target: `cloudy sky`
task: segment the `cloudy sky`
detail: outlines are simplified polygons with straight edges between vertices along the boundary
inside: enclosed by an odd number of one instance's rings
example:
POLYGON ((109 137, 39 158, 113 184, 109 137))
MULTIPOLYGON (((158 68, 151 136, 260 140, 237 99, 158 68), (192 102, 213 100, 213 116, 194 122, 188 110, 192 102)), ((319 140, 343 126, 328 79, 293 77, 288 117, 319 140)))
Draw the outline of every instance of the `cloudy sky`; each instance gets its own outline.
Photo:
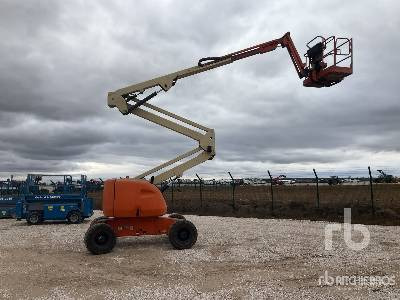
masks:
POLYGON ((216 158, 188 172, 186 177, 198 173, 205 177, 226 177, 226 170, 237 176, 265 176, 267 170, 288 175, 312 175, 312 167, 327 175, 366 175, 368 164, 374 169, 383 168, 400 175, 400 110, 399 83, 400 57, 397 53, 400 46, 399 1, 289 1, 51 1, 30 1, 0 0, 0 177, 31 172, 64 173, 85 173, 92 177, 112 177, 138 174, 195 146, 192 141, 134 116, 124 116, 106 105, 107 92, 194 65, 200 57, 220 55, 279 37, 289 30, 299 52, 303 53, 307 42, 316 35, 354 37, 354 74, 337 86, 323 89, 304 88, 297 77, 287 52, 281 49, 234 63, 219 69, 181 80, 169 91, 153 99, 151 103, 162 107, 216 130, 216 158))

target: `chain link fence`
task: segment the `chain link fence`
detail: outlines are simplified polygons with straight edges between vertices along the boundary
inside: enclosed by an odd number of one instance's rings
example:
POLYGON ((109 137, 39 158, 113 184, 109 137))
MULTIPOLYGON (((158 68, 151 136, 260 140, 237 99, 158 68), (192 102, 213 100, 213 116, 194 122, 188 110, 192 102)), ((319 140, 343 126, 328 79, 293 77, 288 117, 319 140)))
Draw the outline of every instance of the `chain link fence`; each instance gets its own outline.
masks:
POLYGON ((294 185, 246 185, 228 184, 206 183, 200 181, 195 184, 179 183, 173 182, 164 194, 170 210, 186 213, 198 213, 222 215, 236 214, 246 216, 259 216, 282 212, 295 211, 299 212, 331 211, 339 211, 346 207, 350 207, 357 211, 374 214, 389 210, 396 214, 400 212, 400 184, 371 183, 352 185, 323 185, 314 183, 294 185))

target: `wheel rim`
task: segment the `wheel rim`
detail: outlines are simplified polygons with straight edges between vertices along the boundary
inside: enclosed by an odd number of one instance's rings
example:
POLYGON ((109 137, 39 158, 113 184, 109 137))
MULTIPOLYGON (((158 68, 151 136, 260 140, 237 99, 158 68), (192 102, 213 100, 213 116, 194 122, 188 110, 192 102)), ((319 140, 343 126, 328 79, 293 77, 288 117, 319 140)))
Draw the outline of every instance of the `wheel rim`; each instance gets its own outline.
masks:
POLYGON ((71 213, 70 220, 72 222, 77 222, 79 220, 79 216, 75 213, 73 213, 72 215, 71 213))
POLYGON ((30 216, 30 219, 31 223, 37 223, 39 219, 38 215, 36 214, 34 214, 30 216))
POLYGON ((182 241, 187 241, 190 237, 190 233, 187 229, 183 229, 179 231, 178 236, 179 240, 182 241))
POLYGON ((106 234, 102 233, 100 234, 98 234, 95 238, 95 242, 99 245, 103 245, 107 243, 108 241, 108 236, 106 234))

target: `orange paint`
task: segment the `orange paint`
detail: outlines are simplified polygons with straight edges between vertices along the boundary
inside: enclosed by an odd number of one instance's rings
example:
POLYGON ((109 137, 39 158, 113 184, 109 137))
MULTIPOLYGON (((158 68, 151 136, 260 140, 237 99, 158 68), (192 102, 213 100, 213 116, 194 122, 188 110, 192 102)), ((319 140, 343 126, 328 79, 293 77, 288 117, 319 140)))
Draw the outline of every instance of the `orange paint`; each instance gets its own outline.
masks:
POLYGON ((137 218, 110 218, 105 222, 112 227, 117 237, 130 236, 153 235, 157 235, 168 234, 170 228, 176 221, 176 219, 165 217, 143 217, 137 218))
POLYGON ((155 217, 164 215, 167 211, 167 208, 165 200, 161 192, 156 186, 145 180, 127 179, 113 179, 105 181, 103 195, 103 212, 105 216, 110 217, 130 218, 135 217, 155 217))

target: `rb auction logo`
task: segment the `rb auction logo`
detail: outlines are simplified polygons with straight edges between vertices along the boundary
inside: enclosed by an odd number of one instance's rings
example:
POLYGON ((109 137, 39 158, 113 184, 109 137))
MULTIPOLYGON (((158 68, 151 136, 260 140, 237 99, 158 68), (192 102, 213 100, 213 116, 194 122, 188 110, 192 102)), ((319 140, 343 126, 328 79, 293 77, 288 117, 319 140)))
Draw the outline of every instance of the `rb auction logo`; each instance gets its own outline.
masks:
MULTIPOLYGON (((359 251, 365 248, 369 245, 370 241, 370 233, 367 227, 364 225, 357 224, 353 225, 354 231, 358 231, 362 234, 363 238, 360 242, 354 242, 352 239, 352 235, 351 212, 351 208, 344 208, 344 225, 343 223, 344 231, 344 240, 347 246, 351 249, 355 251, 359 251)), ((332 250, 332 244, 333 232, 342 230, 342 224, 327 224, 325 227, 325 250, 332 250)))

